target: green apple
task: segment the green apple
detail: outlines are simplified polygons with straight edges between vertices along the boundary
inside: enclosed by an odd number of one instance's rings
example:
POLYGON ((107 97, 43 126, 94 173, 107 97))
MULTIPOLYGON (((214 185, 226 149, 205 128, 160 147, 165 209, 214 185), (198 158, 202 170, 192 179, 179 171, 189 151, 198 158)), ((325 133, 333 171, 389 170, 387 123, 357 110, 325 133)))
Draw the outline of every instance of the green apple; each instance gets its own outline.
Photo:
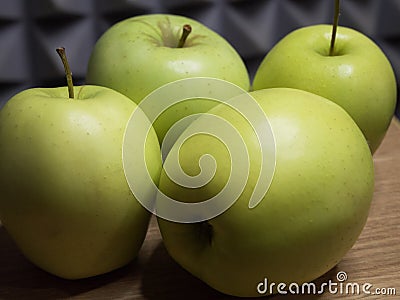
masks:
MULTIPOLYGON (((170 255, 184 268, 220 292, 236 296, 261 296, 259 287, 267 277, 269 283, 284 284, 309 282, 322 275, 336 265, 356 241, 366 222, 374 187, 374 177, 372 156, 363 134, 350 116, 338 105, 317 95, 300 90, 285 88, 272 88, 249 93, 264 111, 275 138, 276 148, 276 168, 272 182, 261 202, 253 208, 248 204, 261 167, 259 142, 253 130, 267 126, 265 121, 246 120, 239 112, 222 103, 208 112, 228 122, 239 132, 247 148, 250 165, 243 192, 238 194, 235 203, 221 214, 206 221, 195 223, 184 223, 157 217, 163 240, 170 255)), ((163 194, 176 200, 191 205, 206 201, 220 192, 229 179, 231 166, 230 150, 218 136, 206 134, 208 128, 213 128, 217 126, 209 117, 201 116, 190 125, 173 148, 179 147, 178 158, 168 155, 164 164, 178 165, 187 175, 195 177, 204 171, 203 158, 207 155, 212 155, 217 166, 209 181, 201 187, 191 188, 186 182, 184 186, 175 180, 174 168, 162 171, 159 186, 163 194)), ((168 211, 168 205, 159 194, 156 201, 160 211, 168 211)), ((193 219, 198 219, 198 215, 209 214, 207 210, 193 211, 193 219)), ((245 177, 247 173, 243 172, 238 177, 245 177)))
MULTIPOLYGON (((129 98, 108 88, 88 85, 73 87, 68 94, 67 87, 53 88, 34 88, 23 91, 11 98, 0 112, 0 218, 5 228, 26 257, 32 262, 48 272, 67 279, 75 279, 97 275, 113 270, 130 262, 138 253, 146 234, 150 215, 134 198, 125 179, 122 160, 122 141, 126 125, 132 113, 139 108, 129 98), (71 93, 77 96, 69 100, 71 93)), ((155 132, 151 131, 145 146, 149 171, 157 182, 161 167, 160 150, 155 132)))
MULTIPOLYGON (((195 77, 211 77, 225 80, 237 85, 246 91, 250 88, 249 76, 244 62, 236 51, 222 36, 195 20, 178 15, 158 14, 151 14, 133 17, 122 21, 112 26, 100 38, 93 49, 88 65, 86 83, 107 86, 124 94, 137 103, 141 102, 145 97, 158 88, 168 83, 181 79, 195 77)), ((161 140, 173 123, 190 114, 208 111, 216 103, 198 99, 176 105, 161 115, 154 125, 155 129, 161 140)))
POLYGON ((397 92, 395 76, 390 63, 384 53, 373 41, 363 34, 352 29, 344 27, 338 27, 333 54, 329 55, 332 27, 328 25, 315 25, 296 30, 290 33, 274 46, 266 56, 257 70, 253 83, 253 90, 276 87, 287 87, 301 89, 320 95, 342 106, 354 119, 364 134, 368 142, 372 153, 376 151, 383 139, 394 113, 397 96, 397 92))

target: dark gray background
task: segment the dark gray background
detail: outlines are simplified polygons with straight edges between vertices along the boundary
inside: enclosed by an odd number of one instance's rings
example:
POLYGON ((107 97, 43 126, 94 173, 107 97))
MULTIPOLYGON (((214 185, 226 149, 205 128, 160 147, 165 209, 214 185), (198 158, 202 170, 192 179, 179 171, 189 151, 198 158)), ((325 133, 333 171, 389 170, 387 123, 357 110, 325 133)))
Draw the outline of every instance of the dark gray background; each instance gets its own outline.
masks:
MULTIPOLYGON (((89 55, 96 41, 102 33, 114 23, 125 18, 144 13, 167 13, 180 14, 197 19, 224 36, 237 50, 246 63, 252 77, 256 68, 269 49, 282 37, 296 28, 319 23, 332 23, 333 0, 0 0, 0 107, 14 94, 26 88, 39 86, 44 87, 65 85, 63 69, 55 50, 59 46, 65 46, 74 75, 75 83, 83 84, 89 55)), ((380 45, 391 61, 396 73, 398 83, 400 83, 400 0, 342 0, 342 12, 339 24, 354 28, 368 35, 380 45)))

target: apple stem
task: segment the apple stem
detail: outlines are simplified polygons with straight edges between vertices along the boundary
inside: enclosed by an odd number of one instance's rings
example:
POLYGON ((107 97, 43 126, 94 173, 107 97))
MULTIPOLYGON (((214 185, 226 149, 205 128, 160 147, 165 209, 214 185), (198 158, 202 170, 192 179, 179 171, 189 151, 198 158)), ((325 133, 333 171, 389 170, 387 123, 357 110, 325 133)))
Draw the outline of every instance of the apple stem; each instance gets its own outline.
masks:
POLYGON ((56 49, 56 50, 61 59, 64 66, 65 73, 67 81, 68 88, 69 98, 74 99, 74 92, 72 74, 66 55, 65 49, 64 47, 60 47, 56 49))
POLYGON ((177 49, 178 48, 183 48, 188 37, 192 30, 192 28, 189 24, 185 24, 183 27, 183 29, 181 37, 178 43, 177 49))
POLYGON ((334 50, 336 38, 337 30, 339 21, 340 9, 340 0, 335 0, 335 8, 333 25, 331 41, 330 47, 329 56, 334 56, 334 50))

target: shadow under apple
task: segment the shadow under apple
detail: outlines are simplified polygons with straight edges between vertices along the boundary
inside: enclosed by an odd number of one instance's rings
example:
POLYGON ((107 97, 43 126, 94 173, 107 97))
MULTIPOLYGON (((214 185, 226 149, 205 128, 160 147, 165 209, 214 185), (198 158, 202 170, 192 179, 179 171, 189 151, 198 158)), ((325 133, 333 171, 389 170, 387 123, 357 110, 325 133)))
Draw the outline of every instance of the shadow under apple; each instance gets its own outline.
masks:
POLYGON ((66 298, 85 293, 98 288, 115 281, 123 277, 133 277, 132 272, 136 272, 137 260, 127 266, 106 274, 84 279, 76 280, 68 280, 57 277, 46 272, 40 269, 28 261, 19 250, 5 229, 0 223, 0 299, 42 299, 40 300, 66 298))
MULTIPOLYGON (((179 300, 190 299, 194 300, 207 299, 223 300, 244 299, 258 299, 256 298, 241 298, 225 295, 213 289, 189 273, 176 263, 169 255, 161 241, 151 255, 143 268, 141 288, 145 299, 153 300, 166 300, 170 299, 179 300)), ((325 291, 325 293, 321 295, 306 294, 302 295, 275 295, 262 297, 261 299, 276 300, 315 300, 319 299, 329 291, 325 291)), ((330 279, 333 281, 337 273, 337 267, 334 268, 314 281, 317 288, 330 279)))

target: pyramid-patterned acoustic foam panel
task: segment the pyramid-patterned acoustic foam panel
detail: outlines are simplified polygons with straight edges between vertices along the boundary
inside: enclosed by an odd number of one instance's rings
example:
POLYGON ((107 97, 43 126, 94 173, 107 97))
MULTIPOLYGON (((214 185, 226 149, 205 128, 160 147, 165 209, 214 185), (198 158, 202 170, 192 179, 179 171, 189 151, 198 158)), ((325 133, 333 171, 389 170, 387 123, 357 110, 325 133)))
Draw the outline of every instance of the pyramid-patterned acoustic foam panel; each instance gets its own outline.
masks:
MULTIPOLYGON (((66 46, 75 81, 79 84, 83 83, 87 64, 91 51, 96 41, 105 30, 118 21, 128 17, 148 13, 167 13, 180 14, 197 19, 224 36, 238 51, 244 59, 252 76, 261 60, 268 51, 278 40, 291 31, 299 27, 320 23, 332 23, 333 1, 329 0, 112 0, 0 0, 0 107, 14 94, 28 87, 65 85, 62 66, 54 49, 59 46, 66 46)), ((380 45, 388 56, 396 71, 397 79, 400 84, 400 0, 343 0, 342 4, 341 25, 352 27, 368 35, 380 45)))

